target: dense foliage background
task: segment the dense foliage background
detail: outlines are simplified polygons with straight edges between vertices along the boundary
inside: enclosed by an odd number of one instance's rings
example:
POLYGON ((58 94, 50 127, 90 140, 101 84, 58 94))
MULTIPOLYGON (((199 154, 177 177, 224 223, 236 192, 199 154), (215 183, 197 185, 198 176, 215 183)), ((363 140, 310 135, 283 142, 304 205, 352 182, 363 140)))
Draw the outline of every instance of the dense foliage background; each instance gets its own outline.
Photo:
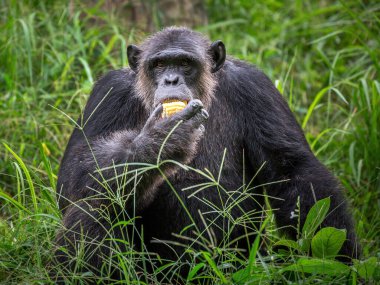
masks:
MULTIPOLYGON (((60 222, 54 195, 58 166, 73 126, 71 118, 77 118, 84 106, 95 80, 107 71, 127 66, 126 45, 142 40, 147 34, 116 15, 116 11, 104 11, 100 5, 87 5, 77 2, 58 1, 10 1, 0 0, 0 284, 21 283, 46 284, 48 277, 44 269, 51 255, 53 238, 60 222)), ((214 40, 222 39, 226 45, 228 54, 255 64, 274 81, 296 115, 316 156, 338 176, 351 203, 363 249, 363 262, 370 259, 365 275, 358 266, 352 268, 352 272, 344 275, 348 282, 377 282, 375 265, 380 255, 380 88, 380 2, 348 0, 344 1, 283 1, 277 0, 255 1, 209 0, 205 6, 209 24, 196 28, 214 40)), ((276 281, 313 282, 342 284, 339 274, 299 275, 286 281, 276 275, 282 266, 261 260, 256 262, 258 271, 270 276, 268 280, 260 279, 262 283, 276 281)), ((209 283, 237 282, 228 273, 224 274, 223 268, 219 263, 214 267, 209 263, 210 273, 209 283)))

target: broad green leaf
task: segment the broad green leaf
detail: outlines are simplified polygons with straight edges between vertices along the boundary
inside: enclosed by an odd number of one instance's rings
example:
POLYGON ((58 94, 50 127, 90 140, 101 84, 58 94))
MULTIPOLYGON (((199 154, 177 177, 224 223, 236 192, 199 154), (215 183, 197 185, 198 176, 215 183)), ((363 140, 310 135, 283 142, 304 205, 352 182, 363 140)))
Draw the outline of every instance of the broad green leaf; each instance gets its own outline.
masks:
POLYGON ((334 276, 345 274, 347 274, 351 271, 350 267, 340 262, 333 260, 324 259, 310 258, 302 258, 297 261, 297 263, 289 266, 283 269, 282 271, 294 271, 313 274, 329 275, 334 276))
POLYGON ((277 242, 274 245, 274 247, 281 246, 285 246, 292 249, 299 250, 299 251, 301 250, 300 246, 296 241, 292 240, 281 240, 277 242))
POLYGON ((331 227, 327 227, 321 229, 313 238, 311 242, 311 246, 312 252, 313 257, 324 258, 335 257, 339 252, 343 244, 346 239, 346 230, 341 230, 331 227))
POLYGON ((316 202, 311 208, 308 213, 304 224, 302 230, 302 238, 300 241, 301 246, 304 251, 308 251, 310 246, 311 240, 315 232, 325 218, 327 214, 330 207, 330 199, 331 198, 327 197, 316 202))
POLYGON ((375 269, 380 270, 380 265, 377 265, 377 259, 376 257, 372 257, 364 261, 354 260, 354 266, 358 273, 360 277, 367 279, 374 277, 375 269))
POLYGON ((232 276, 232 278, 234 282, 234 284, 242 285, 247 284, 263 284, 263 282, 271 280, 271 276, 266 273, 268 272, 251 272, 253 271, 248 269, 250 268, 245 268, 235 272, 232 276))

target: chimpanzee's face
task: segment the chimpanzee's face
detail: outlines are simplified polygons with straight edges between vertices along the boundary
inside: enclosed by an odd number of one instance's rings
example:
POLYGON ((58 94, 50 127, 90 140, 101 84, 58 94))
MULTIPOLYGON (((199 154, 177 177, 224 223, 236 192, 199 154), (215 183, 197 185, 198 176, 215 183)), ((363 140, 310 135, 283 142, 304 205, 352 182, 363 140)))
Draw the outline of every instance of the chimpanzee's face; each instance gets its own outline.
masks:
POLYGON ((166 101, 170 100, 189 101, 195 99, 201 100, 206 108, 209 104, 212 98, 216 81, 213 74, 223 66, 225 58, 225 49, 223 43, 218 41, 211 45, 202 38, 201 39, 197 33, 183 34, 188 32, 183 30, 177 34, 172 32, 169 39, 165 34, 159 34, 155 38, 151 38, 141 46, 141 49, 132 45, 128 47, 128 57, 131 69, 137 73, 136 89, 137 93, 143 101, 148 110, 152 111, 156 107, 166 101))
POLYGON ((165 101, 171 100, 186 101, 186 103, 193 99, 201 97, 197 92, 197 84, 200 80, 201 72, 205 72, 202 68, 201 62, 190 53, 178 48, 173 48, 158 52, 150 57, 147 63, 147 69, 151 71, 150 74, 155 85, 154 98, 154 107, 165 101))

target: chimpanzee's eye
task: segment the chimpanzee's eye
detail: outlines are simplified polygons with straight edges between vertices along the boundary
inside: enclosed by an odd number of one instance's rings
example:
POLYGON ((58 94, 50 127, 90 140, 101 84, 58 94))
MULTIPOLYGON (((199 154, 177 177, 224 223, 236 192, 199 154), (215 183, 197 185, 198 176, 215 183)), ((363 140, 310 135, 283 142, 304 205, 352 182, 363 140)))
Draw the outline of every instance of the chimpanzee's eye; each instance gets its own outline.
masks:
POLYGON ((191 63, 187 60, 183 60, 182 62, 181 60, 181 66, 184 67, 188 67, 190 64, 191 63))
POLYGON ((189 73, 190 72, 192 68, 191 64, 189 60, 182 60, 180 64, 183 69, 186 73, 189 73))
POLYGON ((164 63, 160 60, 157 60, 154 65, 154 68, 162 69, 164 67, 164 63))

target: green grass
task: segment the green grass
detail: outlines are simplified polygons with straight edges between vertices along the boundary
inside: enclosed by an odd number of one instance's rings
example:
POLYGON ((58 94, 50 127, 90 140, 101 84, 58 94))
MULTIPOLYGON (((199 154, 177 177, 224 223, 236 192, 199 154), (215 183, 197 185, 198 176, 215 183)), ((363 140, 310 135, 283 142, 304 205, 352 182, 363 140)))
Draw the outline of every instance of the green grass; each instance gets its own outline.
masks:
MULTIPOLYGON (((276 243, 290 243, 277 235, 269 207, 263 213, 267 219, 256 242, 252 247, 249 260, 238 258, 227 246, 191 253, 200 256, 202 263, 193 264, 189 284, 198 278, 210 284, 244 284, 243 277, 248 275, 254 284, 293 283, 311 284, 374 283, 379 279, 379 268, 373 272, 380 254, 380 135, 380 4, 375 1, 278 1, 225 1, 206 1, 210 25, 197 28, 214 40, 222 39, 226 45, 228 54, 251 62, 268 74, 285 97, 298 119, 314 152, 339 178, 351 203, 366 262, 347 268, 332 259, 306 258, 305 250, 292 243, 287 252, 276 255, 272 249, 276 243), (322 268, 324 273, 316 275, 307 273, 307 267, 322 268), (265 245, 270 254, 262 255, 259 250, 265 245), (341 269, 336 272, 328 268, 341 269)), ((142 40, 145 35, 123 20, 107 14, 97 7, 88 7, 78 2, 74 11, 70 11, 68 3, 56 1, 4 1, 0 2, 0 266, 0 284, 46 284, 48 279, 46 268, 53 250, 53 240, 61 219, 55 200, 55 185, 59 161, 74 125, 69 118, 77 118, 83 108, 94 81, 108 70, 127 66, 126 45, 142 40)), ((133 251, 128 255, 119 255, 119 266, 125 266, 126 284, 159 280, 159 274, 143 277, 131 266, 134 262, 133 251)), ((73 283, 86 280, 92 276, 75 276, 73 283)), ((228 208, 217 210, 222 214, 228 213, 228 208)), ((182 264, 172 264, 172 272, 182 264)))

